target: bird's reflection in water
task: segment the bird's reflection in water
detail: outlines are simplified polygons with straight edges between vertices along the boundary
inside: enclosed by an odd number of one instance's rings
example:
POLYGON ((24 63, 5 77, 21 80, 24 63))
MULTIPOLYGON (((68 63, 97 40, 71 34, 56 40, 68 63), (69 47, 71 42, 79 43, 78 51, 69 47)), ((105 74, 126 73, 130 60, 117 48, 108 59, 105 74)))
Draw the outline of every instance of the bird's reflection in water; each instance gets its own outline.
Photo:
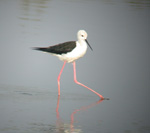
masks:
POLYGON ((75 114, 79 113, 80 111, 84 111, 97 105, 103 101, 103 100, 100 99, 100 100, 86 106, 82 106, 81 108, 74 110, 71 114, 70 119, 70 123, 68 124, 64 123, 60 116, 59 111, 59 107, 60 97, 59 95, 57 100, 56 115, 57 119, 56 124, 56 132, 59 133, 81 133, 82 131, 82 129, 80 129, 74 128, 74 118, 75 114))

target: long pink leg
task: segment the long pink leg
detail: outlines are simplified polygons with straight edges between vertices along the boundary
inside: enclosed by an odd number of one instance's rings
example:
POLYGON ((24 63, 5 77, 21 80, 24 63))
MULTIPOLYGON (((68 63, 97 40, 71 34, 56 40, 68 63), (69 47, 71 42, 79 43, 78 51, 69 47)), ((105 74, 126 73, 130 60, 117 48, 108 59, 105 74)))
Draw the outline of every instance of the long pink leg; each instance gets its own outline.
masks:
POLYGON ((75 83, 76 83, 88 89, 99 96, 103 101, 104 97, 95 91, 81 83, 77 81, 76 76, 76 64, 74 60, 73 65, 74 75, 74 79, 75 83))
POLYGON ((57 79, 58 85, 58 96, 60 96, 60 78, 64 68, 66 63, 66 61, 64 61, 64 63, 59 74, 57 79))

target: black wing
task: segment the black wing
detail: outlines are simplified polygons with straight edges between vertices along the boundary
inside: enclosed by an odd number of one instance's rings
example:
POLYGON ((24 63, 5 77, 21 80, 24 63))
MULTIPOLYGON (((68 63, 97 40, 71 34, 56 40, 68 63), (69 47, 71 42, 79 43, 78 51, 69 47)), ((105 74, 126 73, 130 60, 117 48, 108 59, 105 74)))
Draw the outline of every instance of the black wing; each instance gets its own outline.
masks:
POLYGON ((41 47, 33 48, 36 50, 38 50, 51 53, 58 54, 66 54, 64 53, 71 52, 76 46, 76 42, 74 41, 69 41, 71 42, 66 42, 52 46, 43 48, 41 47))

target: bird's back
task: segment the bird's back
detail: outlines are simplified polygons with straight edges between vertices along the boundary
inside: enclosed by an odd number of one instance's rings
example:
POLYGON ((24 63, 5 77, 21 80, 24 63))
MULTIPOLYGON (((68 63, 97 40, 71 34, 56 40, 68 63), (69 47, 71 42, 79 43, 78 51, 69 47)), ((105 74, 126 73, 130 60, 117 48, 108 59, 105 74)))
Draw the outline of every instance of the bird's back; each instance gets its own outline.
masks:
POLYGON ((61 55, 61 54, 65 54, 72 51, 76 46, 76 42, 74 41, 68 41, 70 42, 66 42, 52 46, 48 47, 37 47, 33 49, 38 50, 45 52, 48 52, 49 53, 61 55))

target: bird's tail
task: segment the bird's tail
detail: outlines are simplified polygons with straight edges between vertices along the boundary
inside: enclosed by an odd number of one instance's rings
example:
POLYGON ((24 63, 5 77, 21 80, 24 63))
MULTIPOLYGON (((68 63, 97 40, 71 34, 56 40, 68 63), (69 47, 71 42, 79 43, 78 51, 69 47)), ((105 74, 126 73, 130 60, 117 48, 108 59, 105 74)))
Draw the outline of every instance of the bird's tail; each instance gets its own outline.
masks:
POLYGON ((44 52, 48 52, 48 49, 43 47, 44 48, 40 47, 34 47, 31 49, 36 50, 43 51, 44 52))

